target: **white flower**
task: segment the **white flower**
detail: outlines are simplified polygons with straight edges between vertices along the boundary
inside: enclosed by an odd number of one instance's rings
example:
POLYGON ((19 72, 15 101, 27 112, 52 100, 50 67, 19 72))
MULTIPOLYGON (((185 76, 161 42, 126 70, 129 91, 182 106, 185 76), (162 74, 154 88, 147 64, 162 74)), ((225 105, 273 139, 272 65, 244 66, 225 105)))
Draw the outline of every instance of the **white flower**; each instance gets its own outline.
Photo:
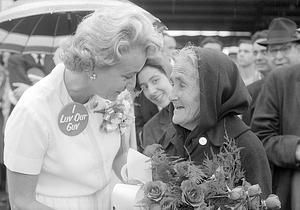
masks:
POLYGON ((93 108, 95 109, 95 112, 102 113, 103 115, 103 121, 101 127, 100 125, 100 129, 105 131, 107 132, 111 132, 116 130, 119 129, 122 134, 125 132, 126 128, 134 122, 134 118, 132 109, 133 107, 133 100, 129 91, 125 90, 118 95, 116 101, 111 102, 111 101, 106 100, 103 104, 105 105, 100 106, 99 103, 97 105, 97 100, 95 100, 93 108))

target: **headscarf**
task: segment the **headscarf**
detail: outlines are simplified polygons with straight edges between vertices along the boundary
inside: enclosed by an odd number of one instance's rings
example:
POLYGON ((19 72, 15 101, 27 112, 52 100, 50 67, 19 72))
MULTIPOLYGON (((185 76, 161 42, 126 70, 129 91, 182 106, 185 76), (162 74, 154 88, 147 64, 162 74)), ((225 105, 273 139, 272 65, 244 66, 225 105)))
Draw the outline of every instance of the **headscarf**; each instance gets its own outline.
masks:
POLYGON ((174 125, 179 135, 185 140, 185 144, 188 144, 190 140, 207 132, 215 127, 221 121, 226 117, 232 115, 238 115, 246 111, 250 103, 251 98, 246 87, 239 74, 238 68, 235 64, 229 57, 222 53, 214 50, 197 47, 189 47, 195 52, 198 61, 198 65, 200 96, 200 112, 197 126, 194 130, 190 131, 178 125, 174 125))

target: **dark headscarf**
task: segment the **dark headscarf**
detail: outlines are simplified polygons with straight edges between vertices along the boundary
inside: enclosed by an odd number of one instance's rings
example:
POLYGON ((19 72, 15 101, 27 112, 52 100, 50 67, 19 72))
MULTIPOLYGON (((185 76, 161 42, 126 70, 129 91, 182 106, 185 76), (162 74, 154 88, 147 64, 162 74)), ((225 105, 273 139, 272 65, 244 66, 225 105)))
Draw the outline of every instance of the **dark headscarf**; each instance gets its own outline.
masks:
MULTIPOLYGON (((198 66, 200 90, 200 112, 198 121, 198 125, 194 130, 190 131, 178 125, 175 125, 177 132, 185 142, 186 146, 191 140, 206 133, 216 136, 217 135, 223 138, 223 134, 218 134, 214 133, 214 128, 228 116, 241 114, 248 109, 251 98, 245 85, 240 76, 236 65, 229 57, 222 53, 214 50, 197 47, 190 47, 196 54, 198 62, 198 66)), ((209 138, 212 140, 219 141, 219 138, 209 138)))

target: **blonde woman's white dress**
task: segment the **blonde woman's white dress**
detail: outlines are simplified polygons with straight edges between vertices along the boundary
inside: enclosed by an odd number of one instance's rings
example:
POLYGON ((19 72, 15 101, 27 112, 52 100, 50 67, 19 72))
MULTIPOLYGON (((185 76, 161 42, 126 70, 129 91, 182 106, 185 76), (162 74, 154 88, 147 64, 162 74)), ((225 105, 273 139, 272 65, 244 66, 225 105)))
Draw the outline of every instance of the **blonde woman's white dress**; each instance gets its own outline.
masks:
POLYGON ((102 115, 98 113, 94 113, 90 106, 89 101, 85 106, 89 114, 89 121, 87 127, 78 136, 68 136, 62 133, 58 126, 58 116, 63 107, 72 101, 67 91, 64 81, 64 64, 59 64, 49 75, 26 91, 14 109, 7 123, 5 134, 5 138, 4 161, 7 168, 12 171, 27 174, 39 176, 36 191, 37 200, 42 203, 57 210, 106 210, 110 209, 110 203, 111 187, 109 187, 112 174, 112 167, 113 161, 121 145, 121 140, 119 131, 108 133, 104 133, 98 129, 102 120, 102 115))

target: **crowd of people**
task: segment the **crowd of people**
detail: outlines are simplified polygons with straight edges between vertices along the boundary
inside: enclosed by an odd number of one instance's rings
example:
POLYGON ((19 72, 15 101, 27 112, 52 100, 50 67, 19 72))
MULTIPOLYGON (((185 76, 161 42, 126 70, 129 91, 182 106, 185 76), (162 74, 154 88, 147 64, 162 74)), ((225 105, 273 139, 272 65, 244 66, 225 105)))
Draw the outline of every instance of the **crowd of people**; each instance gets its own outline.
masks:
POLYGON ((131 5, 123 3, 118 6, 97 11, 87 17, 79 24, 75 34, 61 44, 55 56, 35 54, 30 55, 12 54, 7 58, 0 69, 0 93, 1 101, 0 126, 2 130, 0 141, 1 149, 1 191, 8 191, 11 209, 65 210, 72 209, 99 210, 110 209, 110 201, 113 179, 122 180, 120 175, 121 167, 125 164, 127 150, 131 147, 143 153, 154 144, 160 144, 167 154, 179 156, 199 164, 213 152, 217 154, 224 142, 224 135, 235 139, 241 149, 241 162, 247 180, 252 184, 260 184, 263 198, 272 193, 278 194, 284 210, 300 210, 300 150, 300 129, 297 116, 300 109, 300 72, 300 37, 297 32, 297 24, 288 18, 275 18, 266 30, 255 32, 250 40, 242 39, 238 44, 238 52, 234 58, 223 53, 224 44, 216 37, 208 37, 199 42, 199 46, 188 44, 180 48, 174 38, 159 30, 144 12, 132 9, 131 5), (125 89, 133 94, 139 92, 132 102, 130 112, 136 119, 124 132, 113 128, 100 129, 106 119, 105 114, 96 110, 116 100, 125 89), (73 123, 71 128, 65 126, 65 122, 73 123))

